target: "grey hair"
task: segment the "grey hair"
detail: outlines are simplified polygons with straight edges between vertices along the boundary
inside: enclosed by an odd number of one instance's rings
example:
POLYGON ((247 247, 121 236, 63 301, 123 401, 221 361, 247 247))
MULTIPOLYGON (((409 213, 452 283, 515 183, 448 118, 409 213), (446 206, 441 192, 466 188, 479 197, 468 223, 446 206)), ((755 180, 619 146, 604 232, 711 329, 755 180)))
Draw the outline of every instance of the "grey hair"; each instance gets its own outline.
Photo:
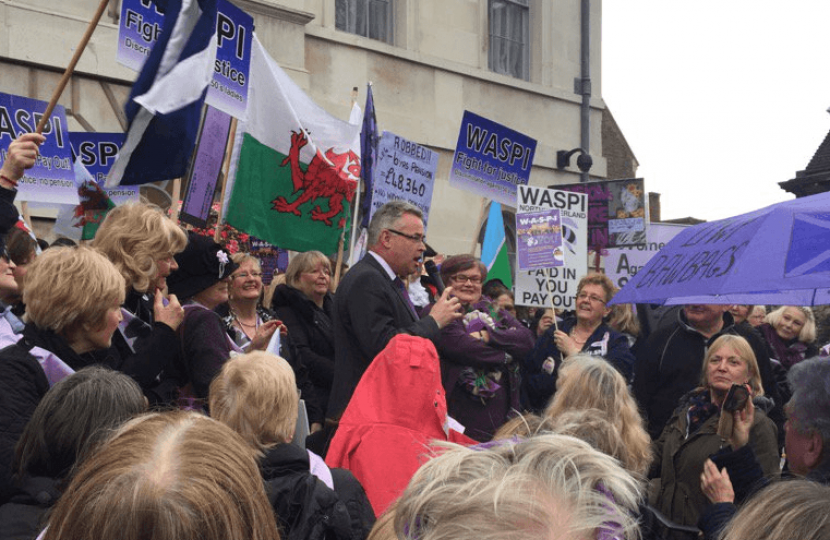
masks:
POLYGON ((383 230, 392 228, 399 219, 405 214, 413 214, 423 221, 423 213, 420 208, 402 200, 394 200, 385 204, 378 209, 373 216, 368 228, 367 237, 367 246, 371 247, 378 243, 380 235, 383 230))
POLYGON ((774 483, 747 502, 729 523, 720 536, 720 540, 822 540, 830 538, 830 514, 826 511, 830 503, 830 486, 807 480, 787 480, 774 483))
MULTIPOLYGON (((814 430, 819 433, 825 445, 830 444, 830 362, 825 358, 815 357, 795 364, 790 369, 787 375, 787 379, 793 394, 788 404, 797 420, 794 427, 801 433, 814 430)), ((825 460, 830 459, 830 451, 827 456, 825 460)))
POLYGON ((409 540, 536 540, 540 538, 572 539, 595 535, 596 531, 613 527, 620 538, 639 539, 639 526, 635 518, 641 493, 638 484, 615 460, 573 437, 553 434, 541 434, 522 441, 504 440, 489 448, 470 448, 442 443, 438 449, 444 451, 426 463, 417 471, 396 505, 395 530, 398 538, 409 540))

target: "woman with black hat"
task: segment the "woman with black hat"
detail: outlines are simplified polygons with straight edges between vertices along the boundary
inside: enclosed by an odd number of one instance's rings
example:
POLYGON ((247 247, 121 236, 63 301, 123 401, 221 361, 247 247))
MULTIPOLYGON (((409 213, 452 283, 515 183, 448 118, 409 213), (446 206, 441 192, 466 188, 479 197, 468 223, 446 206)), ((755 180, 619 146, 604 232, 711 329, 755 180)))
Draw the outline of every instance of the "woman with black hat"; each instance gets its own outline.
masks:
MULTIPOLYGON (((184 318, 178 330, 181 341, 183 369, 179 375, 181 404, 189 407, 207 398, 210 383, 232 353, 242 352, 241 348, 231 339, 221 318, 213 309, 228 301, 230 276, 238 265, 231 260, 230 253, 211 239, 191 232, 185 250, 175 256, 178 269, 172 273, 167 280, 169 291, 180 299, 185 312, 184 318)), ((271 335, 278 325, 272 324, 270 330, 271 335)))

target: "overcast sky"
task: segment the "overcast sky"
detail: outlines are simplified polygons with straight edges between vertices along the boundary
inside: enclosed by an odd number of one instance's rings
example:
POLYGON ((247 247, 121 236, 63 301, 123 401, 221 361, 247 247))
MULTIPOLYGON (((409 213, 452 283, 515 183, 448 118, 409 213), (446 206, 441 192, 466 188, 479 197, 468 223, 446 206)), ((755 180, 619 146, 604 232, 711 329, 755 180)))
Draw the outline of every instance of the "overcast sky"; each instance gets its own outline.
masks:
POLYGON ((793 198, 777 185, 803 170, 830 129, 830 17, 830 0, 698 0, 693 3, 661 0, 603 0, 603 23, 602 94, 639 162, 638 176, 645 178, 646 190, 660 193, 663 220, 690 216, 713 221, 793 198))

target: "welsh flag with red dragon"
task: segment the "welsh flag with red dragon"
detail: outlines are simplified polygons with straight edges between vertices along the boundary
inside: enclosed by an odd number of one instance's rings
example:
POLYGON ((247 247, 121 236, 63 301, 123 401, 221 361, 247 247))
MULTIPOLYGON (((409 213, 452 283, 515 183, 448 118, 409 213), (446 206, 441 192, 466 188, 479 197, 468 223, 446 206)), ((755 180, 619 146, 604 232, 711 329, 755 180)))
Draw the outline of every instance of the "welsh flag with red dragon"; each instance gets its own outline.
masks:
POLYGON ((279 247, 296 251, 318 250, 330 255, 336 252, 341 233, 349 226, 351 208, 360 174, 360 159, 359 126, 337 119, 315 104, 290 78, 267 53, 254 35, 246 121, 240 121, 237 128, 230 178, 235 179, 226 189, 231 193, 225 214, 228 224, 279 247))

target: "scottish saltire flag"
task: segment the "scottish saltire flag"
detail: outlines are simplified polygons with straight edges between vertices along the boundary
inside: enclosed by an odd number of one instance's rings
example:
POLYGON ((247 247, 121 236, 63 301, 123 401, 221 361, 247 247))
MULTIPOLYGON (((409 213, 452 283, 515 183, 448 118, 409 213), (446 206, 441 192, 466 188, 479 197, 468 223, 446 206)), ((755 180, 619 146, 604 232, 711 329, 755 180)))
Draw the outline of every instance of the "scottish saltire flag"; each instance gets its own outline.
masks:
POLYGON ((372 177, 378 142, 377 124, 371 83, 367 83, 367 94, 360 138, 362 167, 361 172, 361 177, 365 190, 365 195, 362 200, 360 211, 363 215, 360 227, 367 228, 371 211, 373 183, 372 177))
POLYGON ((506 238, 500 202, 491 202, 482 248, 481 260, 488 270, 487 280, 499 278, 508 289, 513 287, 513 279, 508 256, 506 238))
MULTIPOLYGON (((127 138, 108 176, 106 187, 121 185, 133 185, 181 177, 185 174, 195 146, 202 108, 209 83, 212 79, 217 48, 216 27, 216 0, 166 0, 162 6, 165 11, 164 27, 132 89, 125 111, 129 124, 127 138)), ((155 0, 158 5, 163 0, 155 0)))

